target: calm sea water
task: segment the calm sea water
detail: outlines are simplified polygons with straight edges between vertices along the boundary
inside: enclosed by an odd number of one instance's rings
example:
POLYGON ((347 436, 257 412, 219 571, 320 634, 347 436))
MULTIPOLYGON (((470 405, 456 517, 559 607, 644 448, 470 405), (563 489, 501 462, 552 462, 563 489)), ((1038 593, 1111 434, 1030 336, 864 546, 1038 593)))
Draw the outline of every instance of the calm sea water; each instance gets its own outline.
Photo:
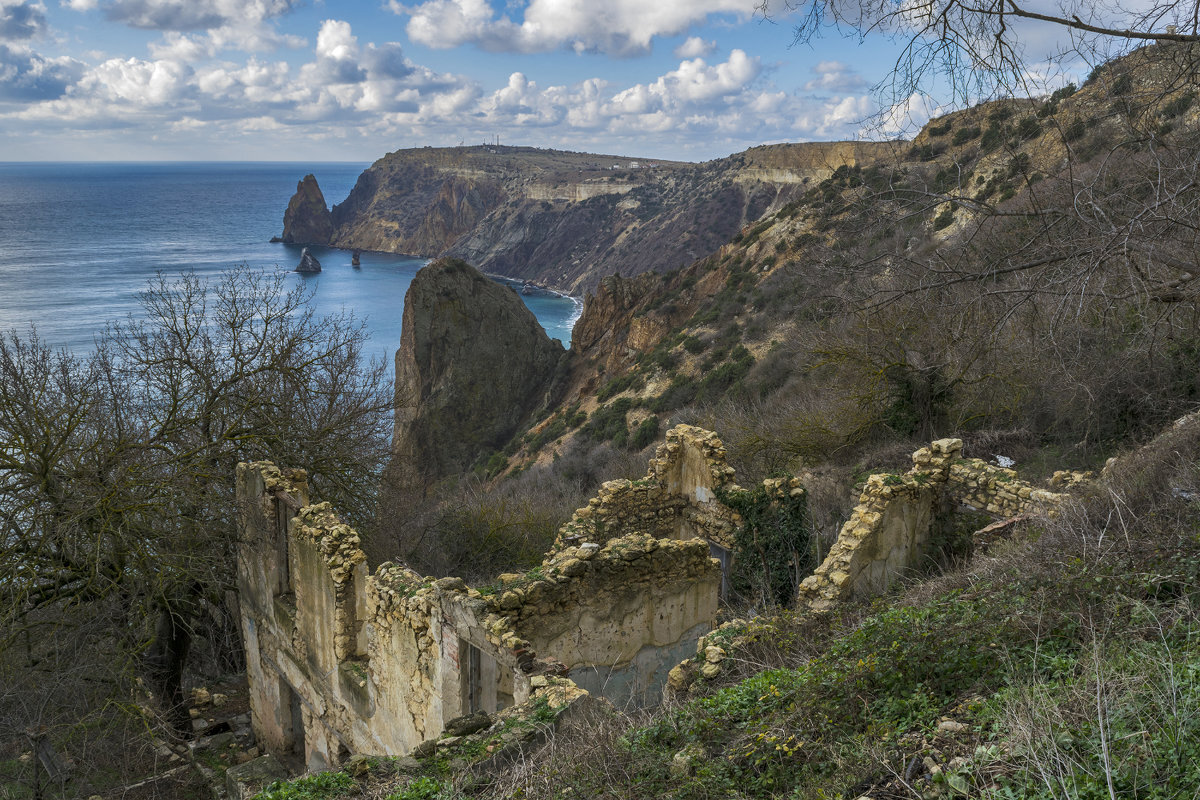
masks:
MULTIPOLYGON (((76 163, 30 164, 0 163, 0 330, 26 333, 33 322, 45 343, 74 350, 88 349, 107 320, 141 312, 137 296, 159 269, 169 274, 187 270, 212 277, 242 262, 259 269, 288 271, 288 281, 312 287, 314 308, 319 314, 349 309, 365 321, 372 335, 370 354, 391 359, 399 343, 404 294, 413 276, 427 260, 363 252, 360 270, 350 267, 351 253, 325 248, 311 248, 325 270, 318 276, 303 276, 290 272, 299 261, 301 247, 267 241, 282 231, 282 215, 300 177, 312 171, 331 205, 344 199, 366 164, 258 163, 76 163)), ((550 335, 569 345, 571 327, 578 315, 577 303, 567 298, 528 296, 523 298, 550 335)))

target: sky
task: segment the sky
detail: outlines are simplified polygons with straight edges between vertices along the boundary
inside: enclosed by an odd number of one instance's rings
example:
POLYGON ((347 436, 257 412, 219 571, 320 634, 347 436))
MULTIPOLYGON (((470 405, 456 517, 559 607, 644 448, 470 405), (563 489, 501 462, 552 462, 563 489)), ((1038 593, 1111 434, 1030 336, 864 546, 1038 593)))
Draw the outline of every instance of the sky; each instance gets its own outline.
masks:
POLYGON ((0 0, 0 161, 129 160, 369 161, 401 148, 494 142, 650 158, 701 161, 772 142, 892 137, 924 122, 935 106, 921 97, 905 98, 896 108, 884 108, 872 88, 887 76, 899 49, 885 39, 846 38, 834 30, 809 44, 793 44, 795 20, 780 8, 766 19, 751 0, 51 0, 0 0))

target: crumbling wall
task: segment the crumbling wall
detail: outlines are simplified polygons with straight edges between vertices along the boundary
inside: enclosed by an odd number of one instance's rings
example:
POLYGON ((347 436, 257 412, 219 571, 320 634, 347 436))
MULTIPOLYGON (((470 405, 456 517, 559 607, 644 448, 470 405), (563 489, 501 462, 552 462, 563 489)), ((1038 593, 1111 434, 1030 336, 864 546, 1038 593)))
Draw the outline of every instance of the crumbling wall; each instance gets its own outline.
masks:
POLYGON ((275 753, 293 753, 303 748, 302 733, 298 746, 296 730, 303 722, 294 718, 296 708, 269 657, 284 642, 290 645, 295 616, 288 559, 287 534, 288 523, 295 511, 307 502, 306 473, 298 470, 285 474, 274 465, 257 462, 238 466, 236 499, 241 520, 242 535, 238 545, 238 578, 241 625, 249 682, 253 729, 257 740, 275 753))
POLYGON ((721 575, 719 564, 710 557, 708 545, 701 539, 677 540, 636 533, 608 540, 602 547, 591 542, 553 552, 541 566, 525 575, 511 575, 487 597, 497 619, 504 619, 516 635, 538 653, 562 663, 581 687, 619 704, 644 705, 658 703, 670 669, 693 649, 698 638, 710 629, 717 611, 721 575))
MULTIPOLYGON (((985 512, 995 517, 1007 518, 1029 513, 1040 508, 1054 505, 1061 501, 1063 495, 1036 487, 1020 479, 1015 470, 993 465, 979 459, 957 459, 952 465, 948 479, 947 490, 957 506, 985 512)), ((1079 483, 1078 473, 1057 472, 1056 476, 1063 480, 1064 474, 1072 477, 1071 483, 1079 483)))
POLYGON ((529 695, 529 674, 537 665, 501 645, 499 637, 487 634, 480 618, 488 608, 479 598, 470 598, 460 580, 427 581, 401 567, 386 564, 374 575, 368 575, 357 534, 325 505, 306 506, 301 472, 289 478, 271 464, 238 465, 238 490, 244 534, 239 545, 239 576, 253 727, 270 751, 302 762, 307 769, 326 769, 351 752, 403 753, 441 732, 448 721, 472 710, 468 682, 474 677, 477 696, 489 690, 487 704, 520 702, 529 695), (468 676, 458 654, 475 649, 475 664, 486 664, 486 670, 468 676), (282 559, 278 550, 281 537, 286 550, 282 559), (281 581, 269 567, 288 577, 281 581))
POLYGON ((439 735, 449 720, 480 710, 491 712, 529 699, 530 675, 546 671, 547 663, 539 663, 503 628, 488 629, 488 605, 458 578, 434 580, 421 577, 404 567, 388 563, 381 565, 369 587, 372 614, 370 626, 370 689, 375 708, 373 726, 376 752, 406 752, 416 744, 439 735))
POLYGON ((844 600, 879 593, 929 556, 928 550, 939 516, 961 508, 982 511, 1000 519, 1026 514, 1058 504, 1064 496, 1031 485, 1019 479, 1013 470, 961 457, 962 441, 958 439, 940 439, 913 453, 914 467, 904 475, 880 474, 869 476, 857 504, 822 564, 802 582, 798 592, 800 604, 821 612, 844 600))
POLYGON ((691 425, 678 425, 669 431, 650 462, 646 477, 635 481, 624 479, 606 482, 584 508, 578 509, 560 532, 555 548, 568 547, 582 541, 602 544, 614 537, 638 533, 658 538, 687 539, 698 537, 730 550, 739 520, 737 514, 716 499, 717 492, 732 485, 735 470, 726 463, 724 445, 715 433, 691 425))
POLYGON ((714 624, 722 573, 706 541, 684 534, 731 529, 737 515, 717 501, 713 490, 731 480, 719 439, 708 432, 684 426, 670 433, 646 480, 613 486, 589 507, 596 515, 578 515, 540 566, 522 575, 505 575, 496 586, 472 588, 456 577, 433 580, 389 562, 369 575, 357 535, 327 504, 308 506, 303 472, 284 473, 270 463, 239 464, 237 489, 243 534, 239 547, 239 580, 254 729, 269 750, 301 760, 308 769, 326 768, 352 753, 402 754, 439 735, 451 720, 479 711, 491 712, 527 701, 539 676, 572 676, 583 687, 622 704, 658 702, 668 672, 714 624))

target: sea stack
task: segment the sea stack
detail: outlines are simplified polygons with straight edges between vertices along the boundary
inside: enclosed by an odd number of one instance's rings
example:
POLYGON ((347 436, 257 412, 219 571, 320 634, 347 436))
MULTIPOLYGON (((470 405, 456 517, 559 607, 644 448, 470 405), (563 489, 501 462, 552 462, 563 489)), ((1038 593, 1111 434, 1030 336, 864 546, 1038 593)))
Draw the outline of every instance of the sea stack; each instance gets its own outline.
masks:
POLYGON ((461 260, 442 258, 422 268, 414 277, 404 301, 400 347, 396 355, 396 400, 393 445, 393 473, 403 485, 416 486, 467 470, 479 458, 503 446, 536 409, 544 407, 554 392, 556 371, 566 354, 559 341, 550 339, 515 291, 488 278, 461 260))
POLYGON ((333 219, 322 193, 313 174, 308 174, 298 182, 296 192, 291 199, 284 215, 284 227, 281 241, 285 243, 320 244, 329 244, 333 233, 333 219))
POLYGON ((361 251, 355 248, 352 252, 352 256, 351 265, 354 267, 360 267, 360 259, 361 251))
POLYGON ((310 253, 308 248, 306 247, 302 250, 300 262, 295 269, 296 272, 310 274, 320 273, 322 269, 321 265, 318 259, 310 253))

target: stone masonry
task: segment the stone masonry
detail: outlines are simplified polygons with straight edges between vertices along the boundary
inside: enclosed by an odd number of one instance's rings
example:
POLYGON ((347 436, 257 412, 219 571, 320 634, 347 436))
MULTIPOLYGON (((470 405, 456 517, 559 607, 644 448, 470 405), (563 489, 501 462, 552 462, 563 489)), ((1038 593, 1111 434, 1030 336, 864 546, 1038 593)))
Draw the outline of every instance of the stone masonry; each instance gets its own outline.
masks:
POLYGON ((843 600, 882 592, 895 580, 919 565, 929 554, 927 550, 939 516, 961 508, 984 512, 996 518, 1009 518, 1049 508, 1061 502, 1063 495, 1035 487, 1019 479, 1015 471, 989 464, 979 459, 961 459, 962 441, 958 439, 940 439, 913 453, 914 466, 904 475, 878 474, 868 477, 858 503, 820 567, 799 585, 799 603, 815 611, 827 611, 843 600))
POLYGON ((330 767, 357 753, 402 755, 440 734, 452 720, 480 711, 491 712, 528 702, 549 681, 575 694, 591 692, 622 706, 657 703, 672 667, 691 654, 716 617, 722 574, 706 535, 728 544, 738 518, 715 498, 714 490, 732 479, 719 438, 707 431, 683 426, 670 432, 643 481, 612 482, 568 523, 540 566, 521 574, 503 574, 493 585, 469 587, 460 578, 425 578, 398 564, 385 563, 369 574, 357 533, 324 504, 309 505, 304 471, 285 472, 266 462, 239 465, 237 483, 243 535, 239 544, 238 575, 254 731, 268 751, 312 771, 330 767))

